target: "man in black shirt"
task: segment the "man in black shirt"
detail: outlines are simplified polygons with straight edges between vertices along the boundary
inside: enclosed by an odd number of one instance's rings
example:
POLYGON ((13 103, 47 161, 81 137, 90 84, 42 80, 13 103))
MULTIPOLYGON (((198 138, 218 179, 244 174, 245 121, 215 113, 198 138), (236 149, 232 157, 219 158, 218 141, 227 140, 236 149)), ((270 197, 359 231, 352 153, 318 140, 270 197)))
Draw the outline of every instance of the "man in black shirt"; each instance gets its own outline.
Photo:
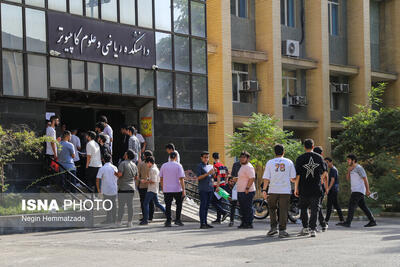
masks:
POLYGON ((299 197, 300 199, 301 217, 303 228, 300 234, 303 235, 311 235, 311 237, 316 237, 316 226, 318 214, 320 207, 320 200, 322 192, 321 177, 327 170, 322 156, 314 152, 313 153, 314 142, 311 138, 304 141, 305 153, 298 157, 296 161, 296 173, 297 173, 295 185, 295 195, 299 197), (309 221, 307 208, 311 208, 311 216, 309 221), (311 232, 308 230, 310 226, 311 232))
POLYGON ((339 205, 337 197, 338 197, 339 187, 338 171, 336 167, 334 166, 332 158, 326 157, 325 160, 329 168, 330 168, 329 173, 328 191, 327 210, 326 217, 325 219, 328 224, 332 210, 333 206, 337 211, 341 223, 345 222, 344 221, 344 219, 340 205, 339 205))

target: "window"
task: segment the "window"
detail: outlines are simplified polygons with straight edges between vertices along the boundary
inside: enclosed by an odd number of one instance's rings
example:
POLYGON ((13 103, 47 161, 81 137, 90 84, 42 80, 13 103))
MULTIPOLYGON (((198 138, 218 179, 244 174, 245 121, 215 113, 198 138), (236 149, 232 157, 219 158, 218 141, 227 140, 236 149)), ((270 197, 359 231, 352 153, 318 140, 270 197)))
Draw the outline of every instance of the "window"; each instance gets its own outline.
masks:
POLYGON ((154 72, 150 70, 139 69, 139 79, 140 91, 140 95, 145 96, 154 96, 154 72))
POLYGON ((189 39, 190 38, 186 37, 175 36, 174 40, 175 44, 175 70, 182 71, 189 71, 189 39))
POLYGON ((119 68, 118 66, 103 64, 103 80, 104 92, 113 93, 119 93, 119 68))
MULTIPOLYGON (((85 0, 85 4, 86 10, 85 9, 86 15, 87 17, 96 18, 98 18, 98 1, 96 0, 85 0)), ((60 0, 56 0, 58 1, 60 0)))
POLYGON ((2 44, 3 48, 19 49, 22 50, 23 46, 23 41, 22 18, 22 11, 21 7, 15 6, 13 5, 1 4, 1 16, 2 38, 2 44))
POLYGON ((82 0, 69 0, 69 6, 70 12, 71 14, 82 15, 83 13, 83 9, 82 0))
POLYGON ((242 90, 244 81, 248 80, 248 65, 245 64, 233 63, 232 78, 232 97, 233 102, 240 102, 240 90, 242 90))
POLYGON ((170 69, 172 69, 172 47, 171 34, 156 32, 155 39, 156 37, 156 64, 157 64, 159 68, 170 69))
POLYGON ((26 49, 29 51, 46 53, 46 30, 45 13, 42 11, 26 8, 25 12, 26 18, 26 49))
POLYGON ((205 74, 207 66, 206 65, 206 43, 205 41, 192 38, 192 71, 196 73, 200 73, 205 74))
POLYGON ((197 76, 193 76, 192 79, 193 99, 192 97, 193 105, 193 109, 198 110, 207 110, 207 81, 206 77, 197 76))
POLYGON ((115 21, 116 23, 117 19, 117 0, 110 0, 106 1, 101 1, 101 15, 103 20, 115 21))
POLYGON ((161 72, 161 71, 157 73, 157 105, 160 107, 165 107, 172 108, 173 106, 173 100, 172 79, 172 73, 166 72, 161 72))
POLYGON ((87 65, 87 72, 88 90, 90 91, 94 91, 99 92, 100 90, 100 65, 101 64, 88 62, 87 65))
POLYGON ((25 4, 35 6, 42 7, 46 6, 44 4, 45 0, 25 0, 25 4))
POLYGON ((289 98, 292 96, 296 96, 297 94, 297 76, 296 71, 283 71, 282 76, 282 104, 286 106, 289 105, 289 98))
POLYGON ((295 0, 281 0, 281 24, 290 27, 295 27, 295 0))
POLYGON ((203 37, 205 37, 205 5, 197 2, 191 1, 191 31, 192 35, 203 37))
POLYGON ((329 0, 328 3, 328 11, 329 29, 329 33, 336 36, 339 35, 339 4, 338 0, 329 0))
POLYGON ((178 33, 187 34, 189 33, 189 24, 188 17, 189 19, 188 13, 189 15, 188 4, 188 0, 175 0, 173 1, 174 5, 174 31, 178 33))
POLYGON ((153 24, 152 23, 152 1, 146 0, 137 0, 138 12, 138 25, 141 26, 149 28, 152 28, 153 24))
POLYGON ((48 8, 51 9, 61 11, 66 11, 66 1, 64 0, 48 0, 48 8))
POLYGON ((133 95, 137 95, 137 69, 135 68, 121 67, 122 87, 122 93, 125 94, 133 95))
POLYGON ((120 22, 123 23, 128 24, 135 25, 136 22, 134 21, 136 20, 135 13, 135 1, 133 0, 120 0, 120 22))
POLYGON ((155 0, 155 28, 158 29, 170 31, 171 29, 171 1, 169 0, 155 0))
POLYGON ((3 50, 2 54, 2 58, 3 88, 3 95, 20 96, 24 96, 24 89, 23 66, 23 58, 21 53, 11 52, 5 51, 3 50))
POLYGON ((190 79, 189 75, 181 74, 176 74, 176 106, 177 108, 190 109, 190 79))
POLYGON ((85 89, 84 70, 84 63, 83 61, 79 61, 71 60, 71 69, 72 89, 85 89))
POLYGON ((247 0, 231 0, 231 13, 232 15, 244 18, 248 17, 247 16, 247 0))
POLYGON ((47 98, 47 61, 45 56, 32 55, 28 55, 28 82, 29 94, 28 92, 29 97, 42 98, 47 98))
POLYGON ((68 60, 58 58, 50 57, 50 83, 51 87, 68 88, 69 88, 68 73, 68 60))

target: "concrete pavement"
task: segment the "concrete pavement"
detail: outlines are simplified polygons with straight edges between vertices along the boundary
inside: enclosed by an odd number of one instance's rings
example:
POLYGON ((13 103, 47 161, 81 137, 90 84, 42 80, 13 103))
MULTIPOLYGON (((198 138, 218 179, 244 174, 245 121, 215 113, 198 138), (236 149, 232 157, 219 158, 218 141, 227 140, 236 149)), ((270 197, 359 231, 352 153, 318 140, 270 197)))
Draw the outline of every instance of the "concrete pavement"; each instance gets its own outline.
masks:
POLYGON ((1 251, 0 266, 182 266, 186 265, 195 266, 308 266, 400 266, 400 219, 379 218, 377 227, 367 229, 363 227, 366 221, 355 221, 350 229, 345 229, 334 226, 334 221, 327 232, 318 234, 316 238, 294 236, 300 231, 300 225, 288 224, 288 232, 293 236, 287 239, 281 239, 277 237, 267 238, 265 221, 255 221, 255 229, 247 230, 239 230, 235 227, 231 229, 226 223, 209 230, 200 230, 198 223, 188 223, 183 227, 164 228, 162 222, 154 223, 147 227, 135 225, 132 229, 120 228, 81 229, 0 236, 1 251))

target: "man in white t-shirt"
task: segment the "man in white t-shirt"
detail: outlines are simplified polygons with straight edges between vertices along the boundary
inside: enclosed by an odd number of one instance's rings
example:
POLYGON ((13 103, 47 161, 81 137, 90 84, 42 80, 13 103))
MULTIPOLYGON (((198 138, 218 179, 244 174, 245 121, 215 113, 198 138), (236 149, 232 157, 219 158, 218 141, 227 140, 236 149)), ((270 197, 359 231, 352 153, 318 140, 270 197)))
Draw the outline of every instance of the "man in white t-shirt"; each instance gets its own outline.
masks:
POLYGON ((364 195, 369 196, 371 195, 367 175, 363 167, 357 163, 357 157, 353 154, 347 155, 348 171, 346 178, 351 184, 351 196, 349 202, 348 215, 346 220, 342 223, 338 223, 337 225, 346 227, 350 227, 352 222, 355 210, 358 205, 362 211, 363 211, 369 220, 368 224, 364 225, 364 227, 372 227, 377 225, 377 224, 371 212, 367 206, 364 199, 364 195))
POLYGON ((107 211, 107 215, 106 219, 105 224, 112 223, 116 223, 116 197, 118 192, 117 179, 118 179, 115 173, 118 172, 118 168, 111 163, 111 154, 105 154, 104 157, 105 165, 100 168, 97 174, 96 185, 97 191, 103 194, 103 200, 110 200, 112 204, 111 210, 107 211), (100 180, 101 182, 101 190, 100 187, 100 180))
POLYGON ((46 136, 51 138, 53 140, 50 142, 46 142, 46 156, 49 157, 56 159, 57 159, 57 153, 56 136, 56 132, 55 127, 59 125, 59 118, 56 116, 54 115, 50 117, 50 124, 46 129, 46 136))
POLYGON ((268 236, 272 236, 278 233, 276 212, 279 205, 279 237, 284 238, 290 235, 286 232, 286 226, 288 214, 288 210, 291 193, 291 182, 294 182, 296 175, 295 167, 292 161, 284 157, 284 145, 278 144, 274 146, 274 150, 276 157, 268 161, 266 165, 263 177, 264 181, 263 191, 264 199, 268 199, 268 204, 270 212, 270 220, 271 228, 267 235, 268 236), (269 184, 268 194, 266 190, 269 184))
POLYGON ((96 135, 94 131, 89 131, 87 134, 87 139, 86 152, 87 156, 86 169, 86 175, 88 186, 92 188, 94 187, 95 191, 97 191, 97 188, 95 186, 96 180, 96 176, 98 171, 102 166, 100 149, 99 145, 95 142, 96 135))
POLYGON ((81 143, 80 138, 75 134, 77 134, 77 130, 75 129, 71 131, 71 141, 70 141, 74 146, 76 152, 74 160, 75 164, 78 162, 79 162, 80 159, 78 151, 80 151, 81 147, 81 143))
POLYGON ((112 152, 113 135, 113 130, 109 124, 108 125, 108 120, 106 116, 105 117, 104 115, 99 117, 99 121, 105 123, 105 127, 103 131, 108 137, 109 135, 110 140, 110 144, 109 144, 111 152, 112 152))
POLYGON ((138 139, 140 143, 141 147, 141 149, 142 155, 143 153, 146 149, 147 144, 145 138, 140 134, 138 130, 136 130, 135 135, 138 139))

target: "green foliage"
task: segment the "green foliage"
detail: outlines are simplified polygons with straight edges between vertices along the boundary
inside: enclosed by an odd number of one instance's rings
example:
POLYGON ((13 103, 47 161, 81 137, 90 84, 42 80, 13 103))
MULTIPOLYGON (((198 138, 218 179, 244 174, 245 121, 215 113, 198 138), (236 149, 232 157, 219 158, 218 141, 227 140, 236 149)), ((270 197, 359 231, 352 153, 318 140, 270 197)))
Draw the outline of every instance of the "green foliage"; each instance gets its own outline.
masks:
POLYGON ((377 87, 372 86, 372 87, 368 94, 370 104, 372 108, 373 109, 378 110, 382 108, 383 106, 383 101, 382 97, 383 97, 386 86, 386 83, 379 83, 377 87))
POLYGON ((268 115, 253 113, 252 117, 244 125, 239 131, 230 136, 231 141, 227 148, 231 157, 236 157, 244 150, 248 151, 251 155, 251 163, 256 166, 263 167, 269 159, 271 159, 275 157, 273 148, 275 144, 283 144, 285 147, 285 156, 293 161, 302 153, 303 149, 301 142, 291 139, 293 133, 285 131, 278 126, 278 120, 268 115))

